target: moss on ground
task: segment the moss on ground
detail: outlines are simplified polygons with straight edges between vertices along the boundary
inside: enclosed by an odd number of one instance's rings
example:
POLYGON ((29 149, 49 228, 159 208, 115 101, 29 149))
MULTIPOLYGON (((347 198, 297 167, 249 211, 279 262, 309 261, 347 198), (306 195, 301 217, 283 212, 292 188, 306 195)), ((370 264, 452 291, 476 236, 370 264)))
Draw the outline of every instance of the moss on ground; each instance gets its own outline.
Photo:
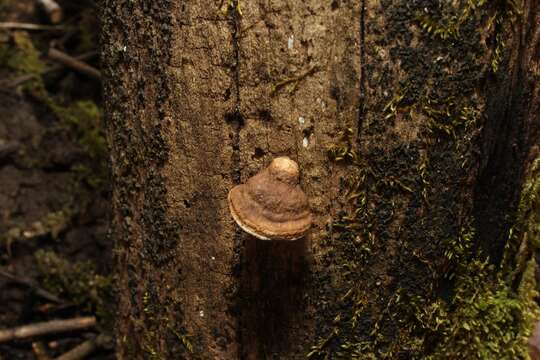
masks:
POLYGON ((39 250, 34 254, 36 261, 36 265, 42 279, 41 283, 45 289, 56 295, 73 303, 83 311, 89 313, 95 314, 98 318, 101 325, 106 330, 111 331, 115 313, 113 297, 113 280, 112 276, 105 276, 97 274, 94 266, 90 261, 70 262, 52 251, 39 250))
POLYGON ((40 53, 36 48, 28 32, 24 31, 14 31, 11 35, 11 45, 5 44, 0 48, 0 68, 6 68, 11 70, 18 75, 35 75, 38 80, 47 67, 40 58, 40 53))
POLYGON ((104 187, 108 179, 107 156, 107 146, 101 122, 102 116, 101 111, 93 101, 85 100, 76 101, 64 106, 59 105, 49 98, 47 102, 49 106, 59 119, 61 124, 71 132, 81 147, 92 161, 76 164, 72 169, 76 175, 76 180, 83 181, 95 189, 100 189, 104 187))

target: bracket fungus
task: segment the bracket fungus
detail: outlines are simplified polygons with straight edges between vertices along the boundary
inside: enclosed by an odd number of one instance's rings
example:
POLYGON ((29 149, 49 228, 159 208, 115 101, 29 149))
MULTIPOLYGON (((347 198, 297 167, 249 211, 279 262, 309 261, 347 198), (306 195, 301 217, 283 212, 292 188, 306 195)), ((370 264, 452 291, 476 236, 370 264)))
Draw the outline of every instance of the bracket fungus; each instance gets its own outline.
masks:
POLYGON ((296 162, 287 157, 278 157, 273 160, 270 165, 251 178, 244 184, 238 185, 231 189, 228 196, 229 207, 232 216, 238 225, 246 232, 262 240, 295 240, 304 236, 311 226, 312 218, 307 197, 299 185, 299 169, 296 162))

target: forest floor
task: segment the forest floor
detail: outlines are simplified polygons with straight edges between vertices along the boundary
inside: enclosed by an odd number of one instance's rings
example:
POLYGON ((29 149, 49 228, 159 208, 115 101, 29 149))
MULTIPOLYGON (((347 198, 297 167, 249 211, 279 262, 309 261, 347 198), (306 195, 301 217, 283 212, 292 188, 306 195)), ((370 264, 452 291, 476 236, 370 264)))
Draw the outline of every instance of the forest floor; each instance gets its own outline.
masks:
POLYGON ((85 342, 96 349, 86 359, 114 359, 114 343, 110 334, 112 315, 114 311, 111 271, 112 246, 107 236, 110 197, 105 139, 101 130, 100 83, 98 76, 98 37, 97 4, 93 1, 57 1, 63 12, 63 19, 56 25, 51 25, 51 20, 35 0, 0 0, 0 360, 25 359, 53 359, 85 342), (3 330, 50 320, 78 318, 83 316, 95 316, 98 324, 80 330, 48 333, 28 338, 2 341, 3 330), (91 69, 76 69, 60 58, 64 54, 81 58, 91 69), (36 24, 44 28, 28 30, 24 24, 36 24))

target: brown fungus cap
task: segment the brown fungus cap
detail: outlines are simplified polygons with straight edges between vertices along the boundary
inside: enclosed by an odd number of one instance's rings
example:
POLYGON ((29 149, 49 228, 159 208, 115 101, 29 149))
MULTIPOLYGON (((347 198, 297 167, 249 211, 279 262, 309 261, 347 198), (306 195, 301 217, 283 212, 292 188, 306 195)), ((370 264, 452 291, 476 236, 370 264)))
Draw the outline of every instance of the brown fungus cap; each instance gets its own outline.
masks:
POLYGON ((279 157, 274 159, 270 165, 248 180, 245 184, 237 185, 230 191, 228 196, 229 206, 232 216, 237 223, 243 230, 256 237, 263 240, 293 240, 303 237, 311 225, 312 219, 306 195, 299 186, 299 169, 297 163, 287 157, 279 157))

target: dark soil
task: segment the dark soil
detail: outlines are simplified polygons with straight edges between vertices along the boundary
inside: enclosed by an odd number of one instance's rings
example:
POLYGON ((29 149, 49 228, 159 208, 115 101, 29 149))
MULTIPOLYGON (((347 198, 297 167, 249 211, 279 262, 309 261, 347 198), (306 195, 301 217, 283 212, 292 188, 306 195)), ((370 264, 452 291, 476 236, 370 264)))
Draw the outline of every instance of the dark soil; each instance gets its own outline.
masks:
MULTIPOLYGON (((60 66, 56 71, 49 71, 33 80, 18 82, 33 72, 22 66, 23 58, 12 62, 18 50, 13 34, 22 30, 0 30, 0 270, 14 275, 15 279, 31 279, 36 286, 30 287, 0 274, 0 328, 4 329, 52 319, 64 319, 97 314, 99 324, 95 329, 22 340, 0 344, 0 359, 37 359, 32 347, 41 342, 50 358, 54 358, 76 346, 85 340, 100 333, 108 334, 110 321, 103 314, 112 311, 111 297, 103 296, 99 281, 105 282, 111 280, 98 274, 111 274, 111 247, 108 237, 109 196, 106 159, 100 130, 85 117, 78 117, 76 111, 63 118, 61 110, 81 101, 91 105, 100 103, 100 82, 60 66), (60 303, 51 302, 36 293, 37 288, 49 291, 62 299, 60 303)), ((97 50, 96 32, 90 29, 97 26, 95 4, 91 1, 76 2, 59 1, 65 12, 62 31, 38 31, 25 34, 39 54, 38 63, 46 68, 60 65, 47 59, 47 49, 51 46, 73 56, 97 50)), ((0 21, 27 22, 47 25, 47 20, 33 0, 0 1, 0 21)), ((113 359, 112 345, 93 353, 90 359, 113 359)), ((97 68, 95 56, 86 61, 97 68)), ((99 121, 99 116, 91 119, 99 121)))

